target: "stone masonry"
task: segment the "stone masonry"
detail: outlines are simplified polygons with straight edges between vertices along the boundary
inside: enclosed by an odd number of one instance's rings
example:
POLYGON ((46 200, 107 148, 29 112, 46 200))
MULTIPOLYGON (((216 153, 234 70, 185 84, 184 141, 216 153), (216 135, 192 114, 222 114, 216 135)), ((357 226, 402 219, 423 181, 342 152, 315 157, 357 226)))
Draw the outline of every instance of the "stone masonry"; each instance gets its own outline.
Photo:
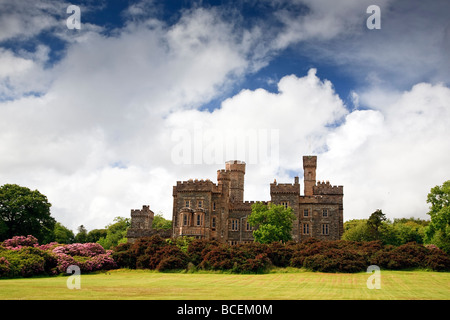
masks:
MULTIPOLYGON (((244 179, 246 167, 245 162, 234 160, 225 163, 225 169, 217 170, 217 184, 209 180, 198 180, 178 181, 173 188, 173 194, 172 237, 188 236, 204 239, 214 239, 224 243, 235 244, 253 241, 252 228, 247 222, 247 218, 251 213, 251 207, 254 201, 244 201, 244 179)), ((294 178, 294 183, 279 183, 275 181, 270 184, 271 203, 291 207, 296 218, 293 223, 292 238, 296 241, 301 241, 312 237, 325 240, 339 240, 343 233, 343 186, 333 186, 328 182, 316 181, 317 156, 303 156, 304 182, 304 195, 300 194, 299 176, 294 178)), ((131 210, 131 227, 128 232, 128 236, 132 238, 154 234, 151 228, 154 213, 145 205, 142 210, 131 210)))

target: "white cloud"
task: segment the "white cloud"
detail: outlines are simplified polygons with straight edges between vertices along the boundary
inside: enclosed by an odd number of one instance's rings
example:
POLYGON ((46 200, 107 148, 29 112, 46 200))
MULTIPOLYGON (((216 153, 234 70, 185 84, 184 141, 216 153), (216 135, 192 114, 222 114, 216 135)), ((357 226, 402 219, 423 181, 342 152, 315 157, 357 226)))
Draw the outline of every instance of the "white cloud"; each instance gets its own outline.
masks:
POLYGON ((442 184, 448 177, 450 170, 449 140, 450 132, 447 121, 450 117, 450 89, 444 86, 422 83, 416 85, 409 91, 401 93, 388 104, 376 106, 376 110, 354 111, 346 117, 346 122, 329 135, 327 142, 329 150, 319 158, 321 177, 325 178, 344 185, 344 204, 346 219, 366 217, 377 209, 382 209, 389 218, 414 216, 427 219, 428 206, 425 199, 432 186, 442 184))

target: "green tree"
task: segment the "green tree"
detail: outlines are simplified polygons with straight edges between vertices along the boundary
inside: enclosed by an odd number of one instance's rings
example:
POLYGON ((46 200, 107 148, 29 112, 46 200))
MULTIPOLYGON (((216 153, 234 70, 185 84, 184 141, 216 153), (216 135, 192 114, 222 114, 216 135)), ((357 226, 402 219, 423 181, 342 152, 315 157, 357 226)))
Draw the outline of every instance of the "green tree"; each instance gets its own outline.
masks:
POLYGON ((381 237, 381 228, 384 222, 387 220, 385 214, 383 214, 382 210, 378 209, 374 212, 373 212, 367 221, 367 230, 371 239, 374 240, 379 240, 381 237))
POLYGON ((252 232, 255 240, 260 243, 269 243, 277 241, 281 241, 285 242, 291 240, 292 238, 291 234, 292 226, 295 216, 292 212, 292 208, 288 207, 287 209, 281 205, 272 205, 274 204, 265 205, 260 202, 258 202, 252 205, 252 212, 248 217, 248 221, 251 226, 258 228, 252 232))
POLYGON ((170 220, 165 219, 161 213, 159 213, 154 216, 153 223, 152 225, 153 229, 160 229, 167 230, 171 230, 172 226, 172 221, 170 220))
POLYGON ((97 242, 101 245, 106 249, 110 249, 116 246, 121 243, 126 243, 127 241, 126 235, 131 223, 129 218, 117 217, 112 221, 116 222, 106 226, 106 235, 100 238, 97 242))
POLYGON ((0 189, 0 240, 11 238, 20 235, 32 235, 36 237, 40 243, 46 243, 53 240, 54 234, 55 219, 51 217, 50 210, 51 205, 48 201, 47 197, 36 190, 33 191, 28 188, 20 186, 16 184, 5 184, 0 189))
POLYGON ((55 241, 62 244, 66 244, 73 243, 75 239, 75 237, 73 231, 67 228, 57 221, 54 228, 54 241, 55 241))
POLYGON ((75 242, 80 243, 86 243, 87 241, 87 235, 88 233, 86 228, 82 225, 80 225, 77 230, 78 232, 75 237, 75 242))
POLYGON ((427 215, 430 215, 431 221, 425 232, 426 242, 435 244, 437 246, 448 253, 450 253, 450 180, 448 180, 441 186, 437 186, 433 187, 427 197, 427 201, 430 205, 430 210, 427 215))
POLYGON ((367 219, 361 219, 357 220, 352 220, 344 222, 344 233, 342 237, 342 240, 354 241, 369 241, 373 240, 370 237, 368 230, 367 219))
POLYGON ((100 238, 105 237, 106 237, 107 233, 107 229, 93 229, 87 233, 86 242, 97 242, 100 238))

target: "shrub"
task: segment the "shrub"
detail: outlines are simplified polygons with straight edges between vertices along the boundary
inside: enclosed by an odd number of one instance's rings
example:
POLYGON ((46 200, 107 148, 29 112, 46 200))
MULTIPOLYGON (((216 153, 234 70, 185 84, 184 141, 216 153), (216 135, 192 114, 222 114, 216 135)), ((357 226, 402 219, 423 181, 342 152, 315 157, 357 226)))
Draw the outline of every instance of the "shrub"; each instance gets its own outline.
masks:
POLYGON ((237 265, 237 270, 235 270, 235 272, 252 273, 260 273, 264 272, 268 269, 271 264, 271 262, 266 253, 260 253, 255 256, 255 258, 251 258, 246 260, 245 262, 240 265, 237 265))
POLYGON ((268 246, 267 255, 273 265, 280 267, 285 267, 290 265, 290 261, 292 257, 293 253, 294 250, 293 250, 292 246, 287 245, 279 242, 273 242, 268 246))
POLYGON ((184 269, 188 266, 186 260, 179 258, 181 257, 173 256, 169 256, 164 258, 159 262, 159 263, 156 268, 156 270, 161 271, 165 271, 175 269, 184 269))
POLYGON ((435 271, 450 271, 450 258, 445 252, 441 250, 436 247, 437 248, 429 248, 429 253, 426 257, 423 262, 423 267, 431 269, 435 271))
POLYGON ((118 267, 121 268, 126 268, 135 269, 136 267, 136 256, 132 250, 131 249, 132 245, 129 243, 124 243, 118 245, 113 252, 112 257, 115 261, 118 267))
POLYGON ((233 268, 234 262, 232 259, 232 255, 230 246, 226 245, 219 245, 221 246, 214 247, 205 255, 203 260, 200 264, 199 267, 203 269, 220 270, 225 270, 233 268))
POLYGON ((0 257, 0 277, 5 277, 9 275, 11 270, 10 266, 10 262, 8 261, 6 257, 0 257))
POLYGON ((28 237, 22 236, 14 236, 13 238, 5 240, 2 245, 6 248, 11 250, 23 248, 21 247, 30 247, 37 246, 38 244, 38 239, 31 235, 26 236, 28 237))
POLYGON ((381 250, 375 253, 370 259, 370 263, 377 265, 383 268, 396 270, 403 269, 422 267, 424 267, 423 261, 424 261, 429 252, 424 246, 416 243, 411 242, 397 247, 387 245, 381 250))
POLYGON ((208 252, 209 252, 214 248, 219 246, 219 243, 215 240, 210 240, 196 239, 190 243, 187 249, 187 254, 189 258, 190 262, 197 266, 202 262, 208 252))
POLYGON ((362 255, 356 252, 350 250, 336 249, 330 249, 330 250, 321 254, 317 254, 310 256, 306 257, 304 260, 303 266, 308 269, 315 271, 326 272, 345 272, 347 273, 364 271, 367 266, 366 261, 362 255))

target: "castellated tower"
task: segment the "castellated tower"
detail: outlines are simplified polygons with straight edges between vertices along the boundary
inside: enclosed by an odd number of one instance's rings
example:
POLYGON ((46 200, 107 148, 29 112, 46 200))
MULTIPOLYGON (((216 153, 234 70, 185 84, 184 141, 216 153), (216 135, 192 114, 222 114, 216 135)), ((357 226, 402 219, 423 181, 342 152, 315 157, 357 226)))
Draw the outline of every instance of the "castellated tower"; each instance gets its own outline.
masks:
POLYGON ((316 184, 316 176, 317 160, 317 156, 303 156, 304 181, 304 195, 307 196, 312 196, 313 194, 313 188, 316 184))
POLYGON ((226 171, 230 171, 230 178, 231 182, 230 189, 230 202, 244 202, 244 182, 245 168, 246 164, 242 161, 234 160, 232 161, 227 161, 225 164, 226 171))

